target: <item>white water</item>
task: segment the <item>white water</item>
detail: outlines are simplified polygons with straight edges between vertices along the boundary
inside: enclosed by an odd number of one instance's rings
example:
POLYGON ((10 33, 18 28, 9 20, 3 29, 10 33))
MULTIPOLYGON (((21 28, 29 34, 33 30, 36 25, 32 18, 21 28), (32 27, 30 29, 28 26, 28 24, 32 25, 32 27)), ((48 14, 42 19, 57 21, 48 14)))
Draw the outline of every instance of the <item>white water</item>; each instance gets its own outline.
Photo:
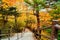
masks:
MULTIPOLYGON (((10 37, 10 39, 11 40, 34 40, 33 33, 31 32, 28 32, 24 33, 20 34, 22 33, 18 33, 18 39, 17 36, 17 32, 14 36, 10 37)), ((8 38, 4 38, 6 39, 0 39, 3 40, 10 40, 8 38)))
MULTIPOLYGON (((17 32, 14 36, 10 37, 10 38, 10 40, 17 40, 17 32)), ((21 38, 21 33, 18 33, 18 38, 21 38)), ((9 38, 8 36, 8 38, 0 39, 3 40, 8 40, 9 38)))

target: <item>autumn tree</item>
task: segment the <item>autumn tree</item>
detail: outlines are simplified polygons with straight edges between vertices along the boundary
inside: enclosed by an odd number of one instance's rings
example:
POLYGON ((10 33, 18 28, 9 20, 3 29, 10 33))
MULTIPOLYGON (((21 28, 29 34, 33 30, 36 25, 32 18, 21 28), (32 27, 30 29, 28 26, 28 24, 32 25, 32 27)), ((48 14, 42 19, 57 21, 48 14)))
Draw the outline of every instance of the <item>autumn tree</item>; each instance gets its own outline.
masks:
POLYGON ((7 24, 8 19, 8 15, 9 11, 8 13, 8 8, 4 9, 6 8, 2 8, 4 7, 3 4, 3 2, 0 7, 0 14, 2 14, 3 22, 3 27, 5 27, 6 22, 7 24))
POLYGON ((9 8, 9 12, 10 14, 8 15, 13 15, 15 20, 15 24, 14 29, 15 31, 19 31, 18 30, 17 24, 18 26, 17 22, 17 18, 19 15, 19 14, 16 9, 16 7, 11 7, 9 8))
MULTIPOLYGON (((37 20, 37 28, 41 35, 41 30, 38 29, 42 28, 40 26, 40 22, 39 13, 40 9, 44 8, 45 6, 45 0, 24 0, 30 7, 31 5, 33 9, 34 9, 37 20)), ((40 37, 41 39, 41 36, 40 37)))

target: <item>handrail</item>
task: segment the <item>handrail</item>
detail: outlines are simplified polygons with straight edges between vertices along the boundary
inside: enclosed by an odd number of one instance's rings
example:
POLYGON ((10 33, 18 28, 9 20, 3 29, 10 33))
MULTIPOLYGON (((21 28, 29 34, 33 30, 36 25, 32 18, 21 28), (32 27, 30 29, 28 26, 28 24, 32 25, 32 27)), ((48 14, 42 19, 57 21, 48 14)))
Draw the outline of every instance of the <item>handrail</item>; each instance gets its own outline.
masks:
POLYGON ((46 35, 40 34, 42 36, 46 38, 51 39, 51 37, 46 35))
POLYGON ((44 30, 52 27, 50 26, 48 27, 40 28, 40 30, 44 30))

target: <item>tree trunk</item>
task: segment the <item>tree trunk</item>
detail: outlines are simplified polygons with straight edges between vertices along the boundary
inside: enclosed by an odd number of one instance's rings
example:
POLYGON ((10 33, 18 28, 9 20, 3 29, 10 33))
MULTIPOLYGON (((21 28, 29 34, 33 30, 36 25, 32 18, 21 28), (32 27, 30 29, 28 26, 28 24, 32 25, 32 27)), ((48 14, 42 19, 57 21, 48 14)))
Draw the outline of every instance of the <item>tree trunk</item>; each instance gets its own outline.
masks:
POLYGON ((2 13, 3 23, 3 27, 2 28, 6 27, 5 26, 5 17, 2 13))
POLYGON ((17 25, 16 22, 17 22, 16 17, 15 15, 15 27, 17 25))
POLYGON ((6 22, 7 24, 8 19, 8 15, 3 15, 2 13, 3 23, 3 27, 4 29, 6 22))
POLYGON ((19 29, 18 31, 17 20, 17 16, 15 14, 15 26, 17 34, 17 40, 19 40, 18 35, 19 29))
POLYGON ((17 16, 15 14, 15 27, 17 33, 17 16))
POLYGON ((6 15, 5 22, 6 24, 8 21, 8 15, 6 13, 5 17, 6 15))
MULTIPOLYGON (((39 10, 37 9, 35 10, 36 7, 38 6, 38 4, 34 4, 33 8, 34 6, 33 13, 34 13, 34 15, 36 15, 36 18, 37 18, 37 30, 36 30, 38 32, 38 35, 35 35, 38 36, 37 38, 39 40, 41 39, 41 36, 39 36, 39 34, 41 34, 41 30, 40 30, 40 18, 39 18, 39 10), (36 11, 34 12, 34 11, 36 11)), ((36 32, 35 34, 37 34, 36 32)))
MULTIPOLYGON (((36 10, 36 14, 37 20, 37 28, 38 34, 41 34, 40 25, 40 21, 39 14, 39 10, 36 10)), ((38 40, 42 39, 41 38, 41 37, 40 35, 38 40)))
POLYGON ((39 10, 36 10, 36 14, 37 20, 37 27, 40 28, 40 21, 39 14, 39 10))
MULTIPOLYGON (((26 14, 27 19, 26 19, 26 26, 25 27, 29 27, 29 25, 28 25, 30 23, 28 22, 29 15, 28 12, 26 14)), ((28 11, 28 10, 27 10, 28 11)))
POLYGON ((17 26, 17 17, 15 15, 15 26, 17 26))

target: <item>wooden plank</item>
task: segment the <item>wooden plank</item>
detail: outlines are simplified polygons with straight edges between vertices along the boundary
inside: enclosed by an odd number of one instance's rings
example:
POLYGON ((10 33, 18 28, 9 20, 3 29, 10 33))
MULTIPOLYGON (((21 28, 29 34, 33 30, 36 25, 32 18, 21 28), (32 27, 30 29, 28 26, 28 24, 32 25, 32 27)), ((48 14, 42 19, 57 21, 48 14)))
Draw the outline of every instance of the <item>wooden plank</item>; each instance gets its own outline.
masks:
POLYGON ((44 30, 52 27, 50 26, 48 27, 40 28, 40 30, 44 30))
POLYGON ((51 39, 51 37, 46 35, 40 34, 42 36, 46 38, 51 39))

